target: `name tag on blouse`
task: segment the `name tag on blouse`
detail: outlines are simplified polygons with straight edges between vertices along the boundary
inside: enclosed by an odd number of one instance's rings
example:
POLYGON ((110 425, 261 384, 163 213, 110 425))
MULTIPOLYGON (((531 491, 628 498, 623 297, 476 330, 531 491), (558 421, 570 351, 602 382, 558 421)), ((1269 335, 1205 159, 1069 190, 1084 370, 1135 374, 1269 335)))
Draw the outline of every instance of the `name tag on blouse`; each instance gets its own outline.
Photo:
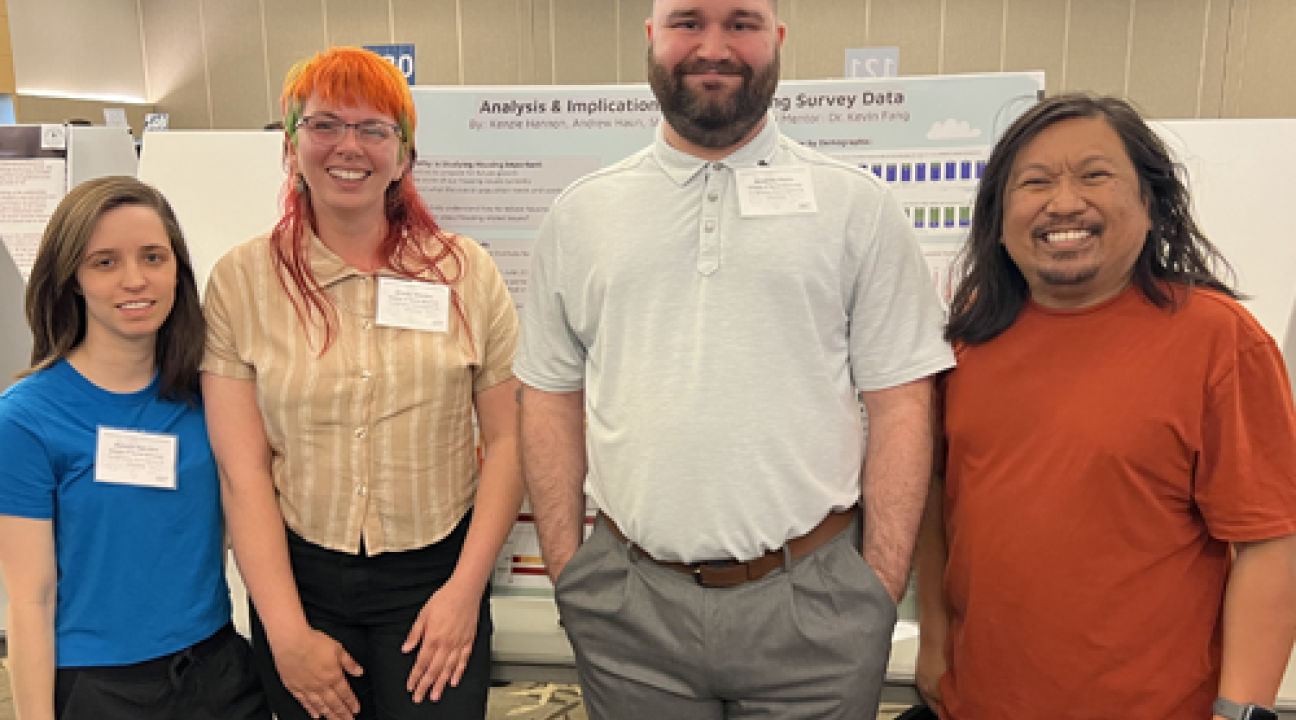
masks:
POLYGON ((163 489, 176 489, 176 472, 178 449, 178 437, 172 435, 134 431, 100 426, 98 430, 95 460, 95 481, 100 482, 163 489))
POLYGON ((755 217, 800 214, 812 214, 818 212, 810 168, 805 166, 741 168, 735 171, 740 209, 742 217, 755 217))
POLYGON ((378 276, 376 322, 381 326, 430 332, 447 332, 449 323, 450 290, 447 285, 390 276, 378 276))

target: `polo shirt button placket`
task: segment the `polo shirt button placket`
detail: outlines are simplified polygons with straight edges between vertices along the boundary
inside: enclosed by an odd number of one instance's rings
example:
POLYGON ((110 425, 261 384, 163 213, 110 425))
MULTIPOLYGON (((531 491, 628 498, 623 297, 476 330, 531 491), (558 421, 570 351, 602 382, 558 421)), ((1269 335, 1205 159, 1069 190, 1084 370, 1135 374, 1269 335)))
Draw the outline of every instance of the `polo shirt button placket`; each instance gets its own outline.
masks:
POLYGON ((697 270, 701 275, 711 275, 718 269, 720 262, 719 201, 726 177, 725 173, 726 167, 721 163, 712 163, 704 174, 704 182, 703 195, 706 200, 702 207, 702 213, 697 270))

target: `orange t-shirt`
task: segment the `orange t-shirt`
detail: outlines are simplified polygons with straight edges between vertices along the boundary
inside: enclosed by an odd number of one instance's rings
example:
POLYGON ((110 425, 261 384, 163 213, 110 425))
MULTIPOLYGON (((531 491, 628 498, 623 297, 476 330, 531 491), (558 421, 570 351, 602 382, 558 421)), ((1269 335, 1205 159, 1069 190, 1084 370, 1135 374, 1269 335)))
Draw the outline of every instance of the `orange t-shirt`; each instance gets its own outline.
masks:
POLYGON ((945 426, 948 443, 945 506, 949 554, 944 587, 950 615, 949 669, 941 687, 948 718, 976 720, 987 718, 1209 718, 1217 692, 1221 649, 1221 610, 1230 561, 1229 542, 1266 539, 1296 533, 1296 425, 1286 371, 1275 343, 1239 304, 1213 291, 1177 289, 1182 301, 1178 311, 1156 308, 1134 286, 1106 303, 1079 311, 1059 312, 1028 304, 1010 329, 988 343, 964 348, 947 384, 945 426))

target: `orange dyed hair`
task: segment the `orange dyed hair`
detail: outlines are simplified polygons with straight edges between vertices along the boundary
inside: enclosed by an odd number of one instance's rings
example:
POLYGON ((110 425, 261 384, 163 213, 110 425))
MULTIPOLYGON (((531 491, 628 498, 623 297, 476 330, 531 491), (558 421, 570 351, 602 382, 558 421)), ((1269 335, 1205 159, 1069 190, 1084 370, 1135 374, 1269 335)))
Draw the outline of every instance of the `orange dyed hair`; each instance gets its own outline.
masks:
MULTIPOLYGON (((464 327, 469 344, 473 342, 462 300, 454 285, 467 272, 467 258, 455 238, 442 232, 416 189, 412 176, 415 158, 414 135, 417 115, 406 79, 394 65, 374 53, 358 48, 333 48, 296 63, 287 74, 281 99, 285 122, 285 154, 296 150, 297 130, 305 104, 312 98, 347 108, 365 104, 396 119, 401 129, 401 162, 409 162, 409 169, 386 189, 385 213, 389 228, 378 250, 389 268, 402 276, 434 279, 451 287, 453 306, 464 327)), ((288 295, 303 326, 309 326, 317 318, 324 326, 324 341, 320 349, 321 356, 332 343, 338 324, 337 309, 310 269, 308 229, 318 232, 309 186, 299 177, 288 177, 284 190, 282 215, 271 235, 272 254, 281 285, 288 295)))
POLYGON ((313 97, 328 103, 351 107, 364 103, 395 118, 401 129, 402 160, 412 148, 417 116, 406 79, 394 65, 370 51, 358 48, 334 48, 294 64, 287 73, 281 98, 286 134, 295 146, 297 129, 306 102, 313 97))

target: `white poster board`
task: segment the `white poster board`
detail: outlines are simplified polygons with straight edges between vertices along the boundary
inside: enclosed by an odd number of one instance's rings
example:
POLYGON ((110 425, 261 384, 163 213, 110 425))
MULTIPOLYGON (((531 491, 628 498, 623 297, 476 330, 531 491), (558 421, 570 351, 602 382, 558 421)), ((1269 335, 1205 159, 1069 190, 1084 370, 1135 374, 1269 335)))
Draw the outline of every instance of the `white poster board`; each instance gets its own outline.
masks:
POLYGON ((177 215, 189 249, 200 291, 205 289, 207 278, 215 262, 230 248, 270 231, 280 215, 278 200, 285 176, 282 163, 282 133, 259 131, 174 131, 145 133, 143 142, 138 177, 161 191, 177 215))
MULTIPOLYGON (((1249 297, 1243 303, 1280 345, 1289 345, 1288 328, 1296 298, 1296 233, 1286 222, 1284 209, 1291 200, 1291 181, 1287 171, 1296 166, 1296 119, 1255 119, 1251 120, 1182 120, 1157 122, 1152 124, 1186 169, 1196 217, 1206 236, 1217 246, 1236 272, 1238 288, 1249 297)), ((1289 363, 1296 359, 1288 353, 1289 363)))

